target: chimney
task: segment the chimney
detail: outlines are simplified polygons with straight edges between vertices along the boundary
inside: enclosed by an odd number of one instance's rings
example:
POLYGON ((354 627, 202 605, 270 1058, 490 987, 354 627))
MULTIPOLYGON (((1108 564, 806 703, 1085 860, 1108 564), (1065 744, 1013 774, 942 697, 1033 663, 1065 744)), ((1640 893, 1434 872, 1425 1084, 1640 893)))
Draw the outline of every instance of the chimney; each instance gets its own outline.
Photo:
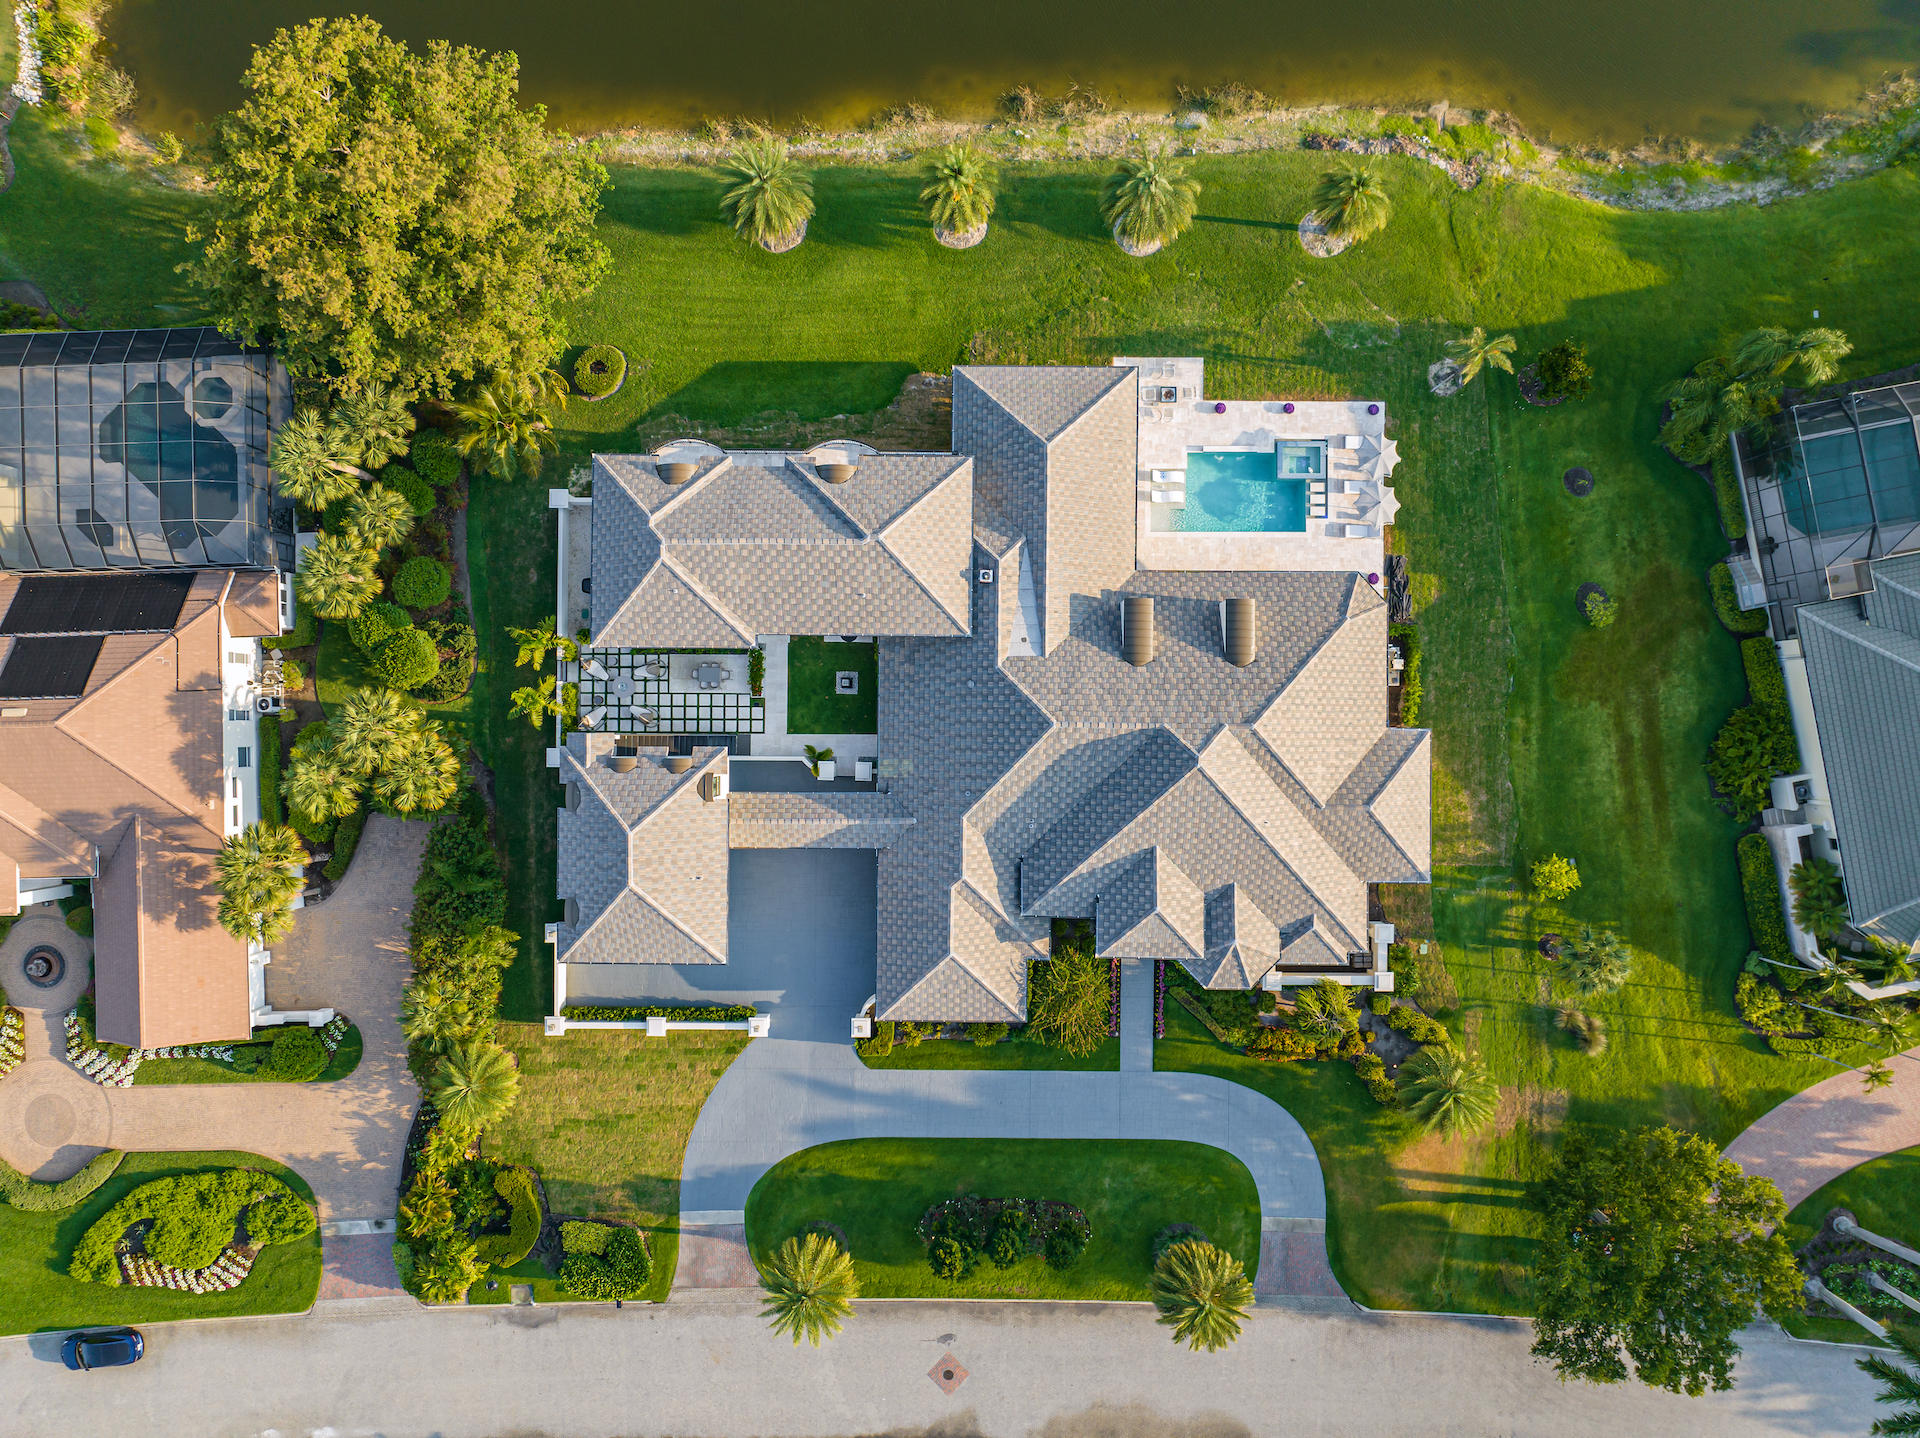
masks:
POLYGON ((1224 657, 1229 664, 1238 667, 1246 667, 1254 661, 1257 652, 1256 635, 1256 601, 1248 596, 1224 599, 1222 613, 1224 657))
POLYGON ((1151 663, 1155 653, 1154 624, 1154 600, 1150 597, 1127 597, 1122 602, 1122 657, 1131 665, 1138 667, 1151 663))

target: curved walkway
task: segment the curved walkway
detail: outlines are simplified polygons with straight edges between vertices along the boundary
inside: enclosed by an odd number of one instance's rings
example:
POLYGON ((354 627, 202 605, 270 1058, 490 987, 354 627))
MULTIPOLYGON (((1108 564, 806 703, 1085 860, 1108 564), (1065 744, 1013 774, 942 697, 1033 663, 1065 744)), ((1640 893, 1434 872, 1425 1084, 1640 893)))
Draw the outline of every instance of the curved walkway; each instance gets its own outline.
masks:
MULTIPOLYGON (((62 1015, 71 997, 56 1009, 26 1010, 26 1062, 0 1082, 0 1157, 33 1177, 65 1178, 105 1147, 141 1151, 233 1150, 262 1154, 293 1168, 314 1188, 322 1224, 394 1216, 402 1157, 418 1098, 397 1019, 400 993, 408 974, 406 927, 427 826, 371 815, 346 878, 325 903, 300 911, 291 937, 276 946, 267 972, 268 1000, 278 1009, 336 1007, 359 1026, 364 1046, 362 1061, 351 1076, 331 1083, 98 1086, 66 1063, 62 1015)), ((328 1235, 321 1297, 351 1297, 399 1291, 391 1262, 391 1238, 352 1240, 328 1235)), ((30 996, 11 992, 24 1009, 30 996)))
MULTIPOLYGON (((1129 1067, 1115 1073, 966 1070, 874 1070, 860 1062, 842 1028, 837 1032, 756 1039, 719 1080, 698 1117, 684 1157, 680 1200, 683 1227, 688 1229, 677 1287, 712 1286, 693 1279, 699 1269, 740 1272, 738 1265, 718 1263, 711 1244, 738 1244, 746 1200, 759 1176, 788 1155, 819 1144, 869 1137, 1162 1139, 1204 1143, 1228 1151, 1247 1165, 1260 1193, 1263 1242, 1255 1289, 1262 1294, 1340 1298, 1325 1256, 1325 1187, 1317 1156, 1303 1127, 1279 1105, 1246 1087, 1213 1077, 1129 1067)), ((1130 967, 1123 989, 1123 1050, 1136 1064, 1143 1050, 1151 1063, 1152 984, 1150 967, 1130 967)), ((844 1017, 820 1020, 845 1026, 844 1017)))
POLYGON ((1828 1182, 1864 1162, 1920 1144, 1920 1047, 1891 1059, 1895 1083, 1873 1094, 1864 1093, 1858 1073, 1838 1072, 1778 1105, 1740 1134, 1724 1151, 1750 1174, 1768 1177, 1780 1187, 1790 1209, 1828 1182))

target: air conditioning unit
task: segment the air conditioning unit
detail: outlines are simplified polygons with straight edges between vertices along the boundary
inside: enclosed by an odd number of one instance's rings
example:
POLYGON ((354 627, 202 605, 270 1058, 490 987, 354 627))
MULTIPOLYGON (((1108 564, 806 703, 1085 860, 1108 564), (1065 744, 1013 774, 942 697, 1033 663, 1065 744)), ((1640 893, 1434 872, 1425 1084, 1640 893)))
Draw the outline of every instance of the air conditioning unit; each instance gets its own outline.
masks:
POLYGON ((280 697, 263 695, 256 699, 256 712, 263 715, 277 714, 282 710, 282 701, 280 697))
POLYGON ((989 567, 983 567, 978 570, 978 581, 982 584, 990 584, 994 582, 995 571, 989 567))

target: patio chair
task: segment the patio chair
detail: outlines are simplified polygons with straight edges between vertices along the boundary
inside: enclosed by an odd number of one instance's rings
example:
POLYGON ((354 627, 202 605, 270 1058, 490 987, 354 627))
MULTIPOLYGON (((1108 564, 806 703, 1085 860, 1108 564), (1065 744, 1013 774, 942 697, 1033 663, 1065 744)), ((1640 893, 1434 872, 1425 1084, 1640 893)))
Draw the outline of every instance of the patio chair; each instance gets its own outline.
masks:
POLYGON ((605 705, 593 709, 581 716, 580 724, 583 729, 597 728, 605 718, 607 711, 605 705))
POLYGON ((583 662, 582 666, 586 674, 598 680, 605 681, 609 677, 608 673, 598 661, 588 657, 583 662))
POLYGON ((1162 504, 1177 507, 1184 507, 1186 495, 1184 489, 1168 490, 1157 490, 1150 491, 1150 502, 1156 504, 1162 504))
POLYGON ((1362 539, 1375 537, 1378 533, 1377 526, 1365 523, 1346 523, 1344 527, 1344 537, 1351 539, 1362 539))
POLYGON ((1343 482, 1343 492, 1350 495, 1360 495, 1372 493, 1372 487, 1369 481, 1348 479, 1343 482))

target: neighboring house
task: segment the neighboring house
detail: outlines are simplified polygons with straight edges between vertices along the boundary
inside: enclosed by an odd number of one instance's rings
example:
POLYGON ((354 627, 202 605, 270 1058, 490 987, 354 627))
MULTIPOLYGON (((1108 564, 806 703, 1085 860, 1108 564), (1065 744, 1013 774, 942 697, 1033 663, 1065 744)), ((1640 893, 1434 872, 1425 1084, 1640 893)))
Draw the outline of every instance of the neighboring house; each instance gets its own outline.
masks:
POLYGON ((1431 880, 1431 743, 1428 731, 1388 728, 1387 605, 1374 586, 1393 455, 1380 406, 1200 401, 1200 362, 1129 360, 1098 368, 956 368, 952 454, 880 454, 848 442, 797 453, 727 453, 694 441, 595 461, 587 664, 671 663, 671 649, 738 649, 774 635, 874 635, 878 642, 877 764, 871 787, 803 793, 737 792, 731 783, 763 720, 702 734, 660 722, 660 711, 601 698, 553 756, 568 794, 559 822, 559 882, 567 916, 550 933, 560 964, 726 962, 729 848, 851 847, 877 850, 876 1014, 881 1020, 1024 1021, 1028 959, 1048 957, 1053 919, 1092 920, 1098 955, 1178 961, 1209 987, 1238 989, 1318 978, 1392 986, 1368 923, 1368 884, 1431 880), (1171 446, 1157 430, 1155 454, 1192 455, 1197 510, 1178 527, 1233 530, 1230 545, 1178 550, 1151 506, 1186 503, 1184 471, 1141 469, 1142 426, 1171 420, 1195 443, 1171 446), (1289 462, 1302 477, 1272 518, 1238 519, 1258 455, 1286 493, 1289 462), (1138 537, 1151 531, 1188 567, 1142 568, 1138 537), (1341 500, 1353 513, 1328 517, 1327 474, 1338 465, 1341 500), (1142 392, 1142 370, 1188 382, 1142 392))

